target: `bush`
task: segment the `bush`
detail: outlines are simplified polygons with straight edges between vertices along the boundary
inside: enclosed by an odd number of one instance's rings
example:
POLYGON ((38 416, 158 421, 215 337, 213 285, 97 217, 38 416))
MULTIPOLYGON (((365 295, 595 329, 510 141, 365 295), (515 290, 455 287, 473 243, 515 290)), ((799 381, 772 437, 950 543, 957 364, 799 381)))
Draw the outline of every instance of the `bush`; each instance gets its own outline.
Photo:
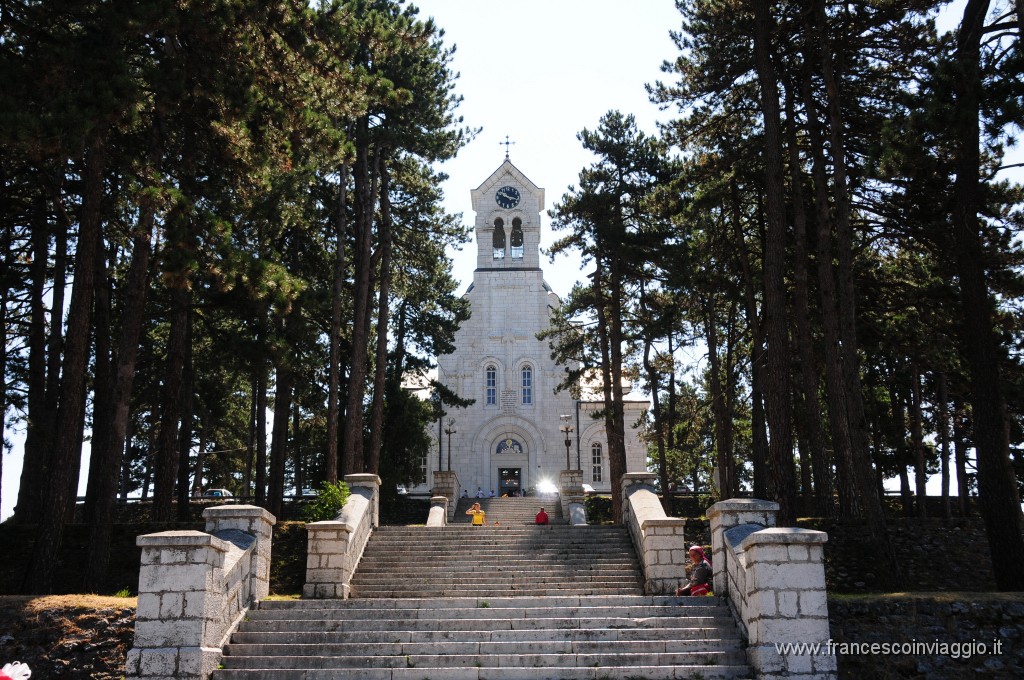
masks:
POLYGON ((310 522, 332 520, 336 518, 347 501, 350 495, 350 490, 347 484, 341 480, 333 484, 326 482, 322 484, 318 493, 317 499, 306 506, 305 513, 306 520, 310 522))

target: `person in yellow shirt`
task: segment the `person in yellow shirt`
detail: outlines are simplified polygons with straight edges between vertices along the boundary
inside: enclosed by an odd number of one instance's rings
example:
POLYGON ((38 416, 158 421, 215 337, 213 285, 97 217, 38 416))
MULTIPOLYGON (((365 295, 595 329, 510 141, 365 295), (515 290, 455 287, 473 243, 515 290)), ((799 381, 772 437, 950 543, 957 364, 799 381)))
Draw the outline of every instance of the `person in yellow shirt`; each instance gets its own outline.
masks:
POLYGON ((481 508, 480 503, 474 503, 470 509, 466 511, 466 514, 472 516, 472 526, 485 526, 485 512, 481 508))

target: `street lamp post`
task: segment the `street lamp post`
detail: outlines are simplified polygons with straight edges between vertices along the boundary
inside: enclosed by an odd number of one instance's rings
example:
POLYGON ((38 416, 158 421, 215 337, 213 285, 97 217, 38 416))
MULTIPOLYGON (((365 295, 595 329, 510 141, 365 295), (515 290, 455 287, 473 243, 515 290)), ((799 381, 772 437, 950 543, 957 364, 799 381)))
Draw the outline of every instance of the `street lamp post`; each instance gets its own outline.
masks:
POLYGON ((571 469, 570 457, 571 441, 571 434, 574 430, 571 424, 571 415, 565 414, 560 416, 562 423, 559 430, 564 433, 564 441, 566 449, 566 470, 571 469))
POLYGON ((447 426, 444 431, 448 438, 448 463, 447 467, 449 472, 451 471, 451 435, 457 432, 454 426, 454 419, 450 418, 448 419, 447 426))

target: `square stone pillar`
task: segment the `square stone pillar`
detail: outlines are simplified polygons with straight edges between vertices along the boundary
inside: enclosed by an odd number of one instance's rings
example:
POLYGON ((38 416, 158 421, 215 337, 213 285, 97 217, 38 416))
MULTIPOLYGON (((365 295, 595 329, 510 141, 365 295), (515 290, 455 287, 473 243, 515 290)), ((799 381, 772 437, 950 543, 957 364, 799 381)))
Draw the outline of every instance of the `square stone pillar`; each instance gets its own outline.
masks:
POLYGON ((363 473, 365 474, 352 474, 344 476, 344 481, 351 489, 360 488, 367 488, 371 493, 370 507, 372 528, 379 527, 379 505, 381 480, 379 476, 375 474, 363 473))
POLYGON ((585 513, 585 494, 583 490, 583 474, 581 470, 562 470, 559 474, 559 489, 560 503, 563 516, 567 518, 571 524, 586 524, 585 513), (574 521, 579 518, 581 506, 584 510, 583 522, 574 521))
POLYGON ((427 523, 427 527, 443 527, 447 525, 449 501, 445 496, 435 496, 430 499, 431 505, 429 512, 427 523))
POLYGON ((712 560, 714 576, 714 592, 719 595, 726 595, 728 588, 727 565, 727 552, 725 548, 725 532, 734 527, 747 524, 755 524, 765 528, 775 527, 779 506, 776 502, 754 499, 731 499, 718 502, 709 508, 707 513, 710 523, 712 550, 712 560))
POLYGON ((433 477, 434 481, 433 496, 437 497, 442 496, 449 500, 447 509, 449 522, 453 519, 457 503, 460 496, 460 481, 456 472, 452 471, 433 471, 433 477))
POLYGON ((822 545, 827 541, 827 533, 797 528, 771 528, 751 533, 738 546, 747 568, 745 600, 747 604, 748 657, 758 678, 766 679, 803 677, 819 680, 834 680, 837 674, 836 656, 827 652, 830 635, 822 545), (785 645, 821 645, 818 654, 807 654, 806 649, 780 651, 785 645))
POLYGON ((175 678, 206 679, 216 669, 221 657, 221 642, 231 622, 226 617, 224 564, 231 544, 207 533, 192 531, 168 531, 136 537, 136 543, 142 550, 134 646, 129 652, 126 664, 126 677, 159 680, 175 678))
POLYGON ((203 512, 203 517, 206 521, 206 532, 215 535, 228 531, 240 531, 255 538, 255 545, 252 555, 251 567, 252 589, 252 598, 256 600, 264 598, 269 594, 269 590, 272 544, 272 530, 277 519, 265 509, 249 505, 225 505, 207 508, 203 512))

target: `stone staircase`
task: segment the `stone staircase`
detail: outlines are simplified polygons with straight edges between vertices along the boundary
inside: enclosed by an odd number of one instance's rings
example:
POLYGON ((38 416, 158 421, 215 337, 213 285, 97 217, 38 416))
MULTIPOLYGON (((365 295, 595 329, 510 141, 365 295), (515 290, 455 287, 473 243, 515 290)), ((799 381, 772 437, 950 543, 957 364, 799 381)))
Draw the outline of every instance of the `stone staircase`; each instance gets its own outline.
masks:
POLYGON ((735 623, 726 606, 714 597, 681 598, 643 595, 640 568, 623 526, 527 526, 495 506, 498 526, 380 527, 372 535, 352 582, 351 600, 262 601, 250 612, 225 648, 221 668, 214 672, 213 680, 598 680, 727 679, 752 677, 735 623))
POLYGON ((408 527, 382 527, 374 532, 352 581, 352 597, 477 597, 481 598, 517 596, 542 597, 562 595, 642 595, 643 591, 639 568, 629 536, 621 526, 515 526, 511 524, 481 527, 458 524, 440 528, 408 527))
POLYGON ((491 527, 497 521, 499 526, 511 526, 534 525, 537 512, 543 507, 548 515, 551 524, 567 524, 567 520, 563 515, 558 497, 542 497, 531 496, 514 498, 463 498, 459 500, 451 522, 455 524, 471 524, 471 517, 465 514, 472 504, 479 502, 486 515, 486 522, 491 527))

